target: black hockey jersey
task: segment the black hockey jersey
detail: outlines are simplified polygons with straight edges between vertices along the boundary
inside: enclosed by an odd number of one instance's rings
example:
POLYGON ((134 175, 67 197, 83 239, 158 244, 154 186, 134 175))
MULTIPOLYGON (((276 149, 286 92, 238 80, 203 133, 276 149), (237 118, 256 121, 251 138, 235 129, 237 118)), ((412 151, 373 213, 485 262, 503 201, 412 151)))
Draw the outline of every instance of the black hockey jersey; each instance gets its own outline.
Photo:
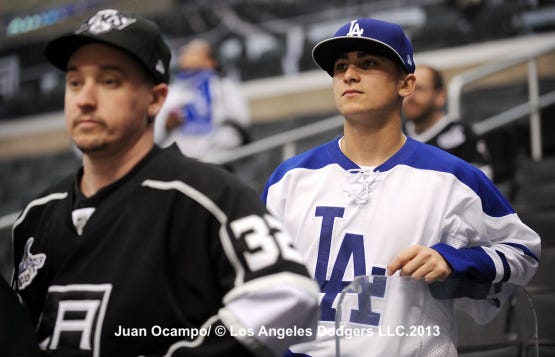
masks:
POLYGON ((15 357, 19 356, 32 357, 37 357, 41 355, 36 342, 33 329, 27 313, 24 308, 20 303, 15 293, 4 280, 0 277, 0 356, 7 357, 15 357))
POLYGON ((175 146, 165 149, 155 148, 126 176, 98 192, 85 203, 94 205, 94 212, 79 234, 72 221, 72 213, 79 198, 76 187, 79 175, 68 178, 28 204, 14 225, 15 285, 31 313, 41 348, 54 356, 108 356, 169 355, 181 356, 264 355, 280 354, 291 344, 312 338, 317 319, 318 288, 309 276, 301 259, 278 220, 269 215, 255 193, 224 170, 184 157, 175 146), (277 334, 287 329, 296 329, 286 337, 277 334))
POLYGON ((409 121, 405 123, 405 130, 408 136, 418 141, 426 143, 440 148, 458 157, 479 167, 490 165, 490 156, 485 141, 474 133, 470 127, 460 121, 454 120, 447 116, 422 133, 416 133, 414 129, 414 124, 409 121))

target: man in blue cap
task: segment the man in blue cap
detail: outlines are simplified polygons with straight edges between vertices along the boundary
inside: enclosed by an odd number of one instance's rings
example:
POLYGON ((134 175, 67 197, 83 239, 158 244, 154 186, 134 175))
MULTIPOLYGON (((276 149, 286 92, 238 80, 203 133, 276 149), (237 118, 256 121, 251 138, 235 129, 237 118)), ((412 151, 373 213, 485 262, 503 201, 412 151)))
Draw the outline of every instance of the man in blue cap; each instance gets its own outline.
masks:
POLYGON ((332 37, 317 44, 312 53, 316 63, 333 78, 333 91, 337 109, 345 119, 343 136, 287 160, 278 167, 269 179, 262 196, 269 210, 282 220, 321 289, 320 319, 316 341, 290 347, 290 356, 336 356, 335 338, 340 337, 340 356, 457 356, 454 303, 468 303, 467 310, 477 316, 483 317, 498 310, 500 300, 512 292, 506 283, 524 285, 532 278, 539 264, 540 239, 536 233, 522 223, 509 204, 490 181, 479 169, 440 149, 406 138, 401 129, 402 100, 413 93, 416 81, 412 45, 399 25, 373 19, 358 19, 345 24, 332 37), (342 301, 341 315, 338 308, 340 293, 356 276, 366 276, 356 293, 347 294, 342 301))

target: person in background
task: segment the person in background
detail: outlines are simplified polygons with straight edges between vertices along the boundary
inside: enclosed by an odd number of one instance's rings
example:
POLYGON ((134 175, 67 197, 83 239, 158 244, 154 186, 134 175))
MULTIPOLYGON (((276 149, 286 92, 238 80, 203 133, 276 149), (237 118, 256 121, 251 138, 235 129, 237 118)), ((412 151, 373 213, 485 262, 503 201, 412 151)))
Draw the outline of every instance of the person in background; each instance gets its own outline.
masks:
POLYGON ((279 221, 269 214, 253 190, 222 168, 183 156, 176 146, 161 148, 154 144, 153 133, 154 119, 167 95, 171 53, 155 23, 141 17, 111 9, 99 11, 74 32, 56 38, 45 46, 45 57, 56 67, 66 72, 64 113, 69 134, 83 155, 82 166, 77 172, 49 188, 25 207, 13 225, 14 276, 9 279, 29 310, 39 344, 48 356, 280 356, 290 342, 313 339, 310 334, 264 334, 264 329, 283 331, 287 329, 308 330, 316 326, 318 289, 279 221))
POLYGON ((201 39, 195 39, 181 48, 178 61, 179 72, 175 81, 169 87, 169 92, 167 100, 157 116, 155 130, 155 141, 163 147, 176 143, 184 155, 204 161, 210 161, 211 157, 225 151, 248 143, 250 139, 248 130, 250 125, 250 115, 247 101, 238 83, 221 75, 210 44, 206 41, 201 39))
POLYGON ((513 285, 526 285, 538 270, 541 246, 539 235, 523 223, 506 200, 482 171, 465 161, 436 147, 419 142, 402 134, 401 113, 403 100, 413 93, 416 83, 412 45, 400 25, 374 19, 360 18, 341 26, 333 36, 318 43, 313 49, 313 59, 332 79, 336 107, 344 119, 344 135, 291 158, 279 165, 267 181, 262 197, 269 210, 283 222, 321 290, 319 332, 316 340, 290 347, 291 356, 331 357, 336 355, 335 336, 341 337, 341 356, 363 357, 402 356, 456 356, 457 329, 454 311, 455 303, 469 303, 465 308, 474 318, 484 318, 487 312, 494 314, 499 311, 500 302, 512 293, 513 285), (366 277, 366 288, 346 296, 339 316, 338 300, 342 290, 358 276, 366 277), (340 319, 344 334, 334 325, 340 319), (424 333, 410 333, 411 328, 422 329, 424 333))
POLYGON ((445 113, 445 108, 447 100, 447 94, 442 75, 438 70, 431 66, 425 65, 418 65, 415 70, 416 84, 414 92, 403 100, 403 115, 405 119, 405 131, 408 136, 419 141, 436 146, 480 168, 493 181, 493 170, 489 153, 485 140, 479 137, 473 132, 472 128, 456 118, 452 118, 445 113))

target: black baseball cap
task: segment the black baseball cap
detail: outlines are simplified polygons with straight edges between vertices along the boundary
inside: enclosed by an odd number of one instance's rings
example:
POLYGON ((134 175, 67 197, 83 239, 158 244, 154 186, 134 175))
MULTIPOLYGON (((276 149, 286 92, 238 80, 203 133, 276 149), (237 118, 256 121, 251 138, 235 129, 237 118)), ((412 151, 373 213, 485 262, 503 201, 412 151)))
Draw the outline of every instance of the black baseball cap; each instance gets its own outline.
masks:
POLYGON ((155 23, 139 16, 127 14, 114 9, 107 9, 99 11, 78 27, 73 33, 65 34, 49 42, 44 49, 45 56, 54 66, 66 72, 69 59, 74 52, 83 45, 91 43, 100 43, 112 46, 121 50, 138 60, 157 83, 169 83, 169 66, 171 58, 171 51, 162 37, 158 27, 155 23))
POLYGON ((361 18, 352 21, 339 28, 333 37, 324 40, 315 45, 313 49, 312 54, 315 63, 333 77, 333 67, 336 59, 345 53, 353 51, 365 51, 369 53, 381 55, 392 60, 405 68, 408 73, 414 73, 415 68, 412 45, 400 25, 380 20, 367 18, 361 18))

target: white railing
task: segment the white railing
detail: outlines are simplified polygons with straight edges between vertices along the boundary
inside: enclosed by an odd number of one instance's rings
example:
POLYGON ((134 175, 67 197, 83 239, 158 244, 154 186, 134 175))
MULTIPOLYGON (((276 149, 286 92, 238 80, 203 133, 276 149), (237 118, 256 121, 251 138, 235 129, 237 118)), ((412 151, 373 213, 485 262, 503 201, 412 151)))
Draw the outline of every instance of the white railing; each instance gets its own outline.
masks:
POLYGON ((527 65, 528 102, 524 103, 474 124, 473 129, 480 135, 509 124, 525 116, 529 116, 530 129, 531 155, 533 160, 538 161, 542 159, 541 119, 540 114, 541 109, 555 103, 555 91, 540 96, 539 83, 538 59, 542 56, 555 51, 555 37, 553 43, 537 48, 526 53, 497 62, 485 65, 475 69, 464 72, 455 76, 450 80, 448 88, 448 111, 453 117, 461 118, 461 108, 462 94, 465 86, 506 70, 525 64, 527 65))
POLYGON ((297 153, 297 143, 301 141, 330 131, 339 129, 343 124, 343 118, 339 114, 328 118, 287 131, 280 133, 271 136, 251 143, 236 149, 211 157, 209 161, 218 164, 226 164, 234 162, 249 156, 253 156, 265 151, 275 149, 281 147, 282 156, 282 160, 289 158, 297 153))

